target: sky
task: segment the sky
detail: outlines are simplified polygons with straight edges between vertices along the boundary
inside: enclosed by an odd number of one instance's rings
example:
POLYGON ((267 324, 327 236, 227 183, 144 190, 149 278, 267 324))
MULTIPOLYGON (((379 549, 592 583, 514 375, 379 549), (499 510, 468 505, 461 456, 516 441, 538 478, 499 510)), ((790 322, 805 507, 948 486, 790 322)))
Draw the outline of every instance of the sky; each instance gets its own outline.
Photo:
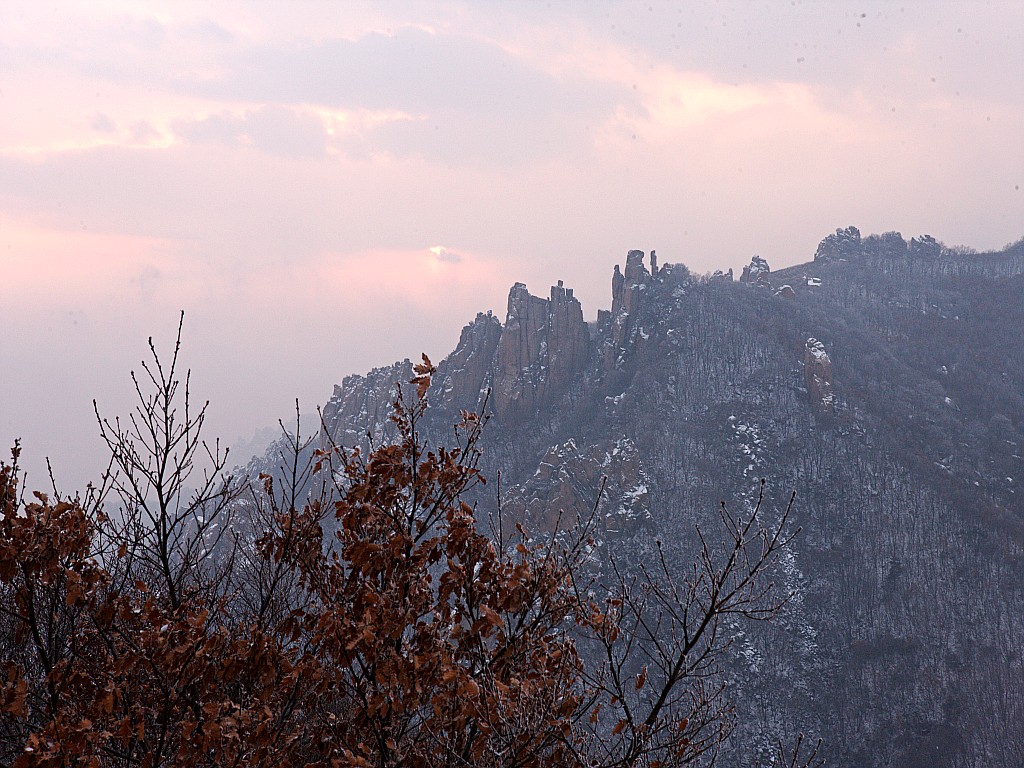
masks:
POLYGON ((215 0, 48 2, 0 2, 0 444, 21 438, 30 487, 46 487, 45 456, 65 492, 97 480, 106 462, 92 407, 111 418, 129 414, 133 393, 130 375, 147 355, 147 338, 168 355, 184 310, 183 362, 192 368, 193 398, 210 401, 208 435, 239 446, 292 412, 314 412, 344 376, 425 352, 438 360, 454 348, 462 325, 489 308, 503 319, 508 288, 519 280, 541 296, 559 278, 576 291, 588 319, 610 304, 611 269, 631 249, 657 249, 660 262, 683 262, 696 272, 742 267, 756 252, 776 268, 811 260, 818 241, 838 227, 932 235, 947 243, 992 250, 1024 236, 1024 3, 1016 2, 551 2, 284 2, 215 0))

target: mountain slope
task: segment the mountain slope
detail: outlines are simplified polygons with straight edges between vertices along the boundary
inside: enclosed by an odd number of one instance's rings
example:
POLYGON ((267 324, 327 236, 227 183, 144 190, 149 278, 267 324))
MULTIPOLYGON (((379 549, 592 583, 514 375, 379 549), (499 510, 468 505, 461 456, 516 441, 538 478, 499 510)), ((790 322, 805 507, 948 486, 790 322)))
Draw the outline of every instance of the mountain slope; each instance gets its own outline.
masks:
MULTIPOLYGON (((775 273, 757 256, 737 283, 730 274, 695 279, 683 265, 658 265, 634 250, 612 276, 612 305, 588 325, 571 290, 558 283, 546 299, 531 296, 521 283, 511 289, 505 324, 489 313, 476 316, 434 378, 429 430, 443 442, 461 409, 487 409, 491 417, 485 436, 485 474, 501 478, 504 513, 539 531, 553 527, 559 511, 583 513, 592 506, 606 477, 599 508, 602 552, 626 563, 640 561, 661 541, 673 565, 683 570, 692 554, 694 524, 713 525, 720 500, 740 511, 750 508, 764 477, 770 514, 779 515, 796 490, 794 522, 804 530, 776 575, 781 589, 794 594, 777 622, 752 628, 738 626, 725 673, 734 685, 739 727, 732 744, 736 764, 757 764, 777 736, 785 740, 802 731, 825 739, 829 764, 843 766, 1010 766, 1024 764, 1024 688, 1020 685, 1024 636, 1024 427, 1024 240, 996 254, 951 252, 927 236, 906 242, 896 233, 864 238, 852 226, 824 239, 813 261, 775 273)), ((336 443, 351 445, 387 439, 387 403, 411 371, 408 362, 344 380, 324 409, 324 429, 336 443)), ((477 500, 485 512, 495 504, 487 492, 477 500)))

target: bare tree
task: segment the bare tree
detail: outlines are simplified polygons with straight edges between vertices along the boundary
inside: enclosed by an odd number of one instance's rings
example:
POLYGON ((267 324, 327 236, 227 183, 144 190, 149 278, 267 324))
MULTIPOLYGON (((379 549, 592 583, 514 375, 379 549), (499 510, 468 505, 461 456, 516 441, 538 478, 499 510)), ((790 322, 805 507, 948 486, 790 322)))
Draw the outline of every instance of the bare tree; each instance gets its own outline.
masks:
MULTIPOLYGON (((277 482, 265 474, 247 486, 225 475, 226 455, 200 437, 207 407, 191 408, 188 377, 178 378, 180 327, 173 357, 165 368, 154 347, 143 378, 132 376, 140 403, 126 422, 99 420, 113 460, 106 487, 122 508, 118 521, 76 499, 22 498, 14 464, 0 466, 0 617, 6 631, 0 644, 0 755, 18 768, 33 766, 411 766, 628 767, 711 763, 731 728, 732 713, 716 674, 729 618, 769 619, 781 602, 764 576, 788 541, 788 512, 767 528, 760 519, 761 504, 746 521, 722 509, 723 542, 698 533, 701 549, 691 571, 678 579, 664 559, 630 575, 614 566, 610 585, 587 581, 594 519, 578 521, 560 534, 534 540, 521 526, 493 538, 481 532, 465 494, 484 480, 479 470, 481 415, 463 412, 456 440, 448 447, 428 447, 421 432, 433 367, 426 358, 416 369, 414 397, 398 389, 392 417, 398 439, 364 453, 329 445, 311 454, 297 427, 281 457, 284 470, 277 482)), ((807 765, 798 743, 785 765, 807 765)))
POLYGON ((97 402, 93 403, 101 434, 112 459, 103 486, 119 500, 119 527, 105 527, 125 562, 125 572, 163 590, 174 609, 195 596, 222 586, 218 578, 231 571, 215 563, 229 530, 231 503, 244 488, 225 472, 229 451, 216 441, 211 447, 202 437, 209 401, 196 410, 191 398, 189 369, 182 380, 178 371, 183 318, 181 314, 171 361, 166 366, 160 359, 151 336, 148 341, 152 359, 141 363, 142 374, 130 373, 138 401, 126 420, 102 418, 97 402))

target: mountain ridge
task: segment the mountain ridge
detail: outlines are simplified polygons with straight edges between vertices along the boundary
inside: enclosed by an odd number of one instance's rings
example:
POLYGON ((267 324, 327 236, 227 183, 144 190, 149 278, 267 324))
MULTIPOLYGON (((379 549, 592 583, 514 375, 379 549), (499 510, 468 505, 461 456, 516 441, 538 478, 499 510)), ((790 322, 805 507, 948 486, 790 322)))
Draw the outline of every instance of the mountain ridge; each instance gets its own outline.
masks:
MULTIPOLYGON (((737 632, 724 676, 735 688, 739 726, 729 755, 738 765, 767 760, 767 739, 804 732, 825 738, 829 764, 844 766, 920 766, 1019 765, 1024 755, 1024 694, 1019 687, 1024 639, 1024 494, 1016 487, 1024 465, 1024 240, 988 255, 946 248, 928 235, 905 241, 897 232, 865 237, 851 226, 823 239, 812 261, 774 272, 757 256, 736 282, 728 272, 696 277, 687 268, 632 249, 611 277, 611 307, 586 324, 578 301, 560 281, 546 298, 532 296, 521 282, 511 288, 505 324, 483 312, 463 329, 457 348, 437 366, 425 430, 444 443, 461 410, 486 410, 484 474, 501 478, 502 513, 540 531, 552 529, 559 510, 577 514, 599 502, 601 556, 636 564, 660 546, 681 570, 692 555, 692 528, 710 518, 720 501, 744 511, 765 477, 768 514, 780 514, 792 489, 799 495, 793 519, 804 531, 775 576, 793 598, 774 625, 737 632)), ((411 363, 405 361, 345 380, 324 407, 321 439, 348 446, 379 444, 389 438, 387 418, 395 384, 412 378, 411 363)), ((495 494, 486 490, 474 500, 482 514, 495 512, 495 494)))

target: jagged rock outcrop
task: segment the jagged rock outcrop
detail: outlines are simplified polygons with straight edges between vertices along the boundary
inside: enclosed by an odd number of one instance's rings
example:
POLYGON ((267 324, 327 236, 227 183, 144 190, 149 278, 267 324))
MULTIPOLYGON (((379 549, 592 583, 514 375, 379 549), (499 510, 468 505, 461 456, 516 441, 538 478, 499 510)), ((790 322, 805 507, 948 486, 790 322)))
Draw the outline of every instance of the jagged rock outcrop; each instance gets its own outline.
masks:
POLYGON ((771 271, 767 261, 762 257, 755 254, 752 258, 750 264, 744 267, 739 281, 747 284, 764 285, 768 284, 768 277, 771 271))
POLYGON ((899 232, 891 231, 876 235, 870 235, 862 239, 859 230, 855 227, 851 226, 844 229, 837 229, 835 233, 826 237, 820 242, 815 255, 815 261, 825 263, 832 261, 867 258, 880 259, 898 259, 910 257, 915 259, 934 260, 943 256, 946 250, 943 244, 930 235, 925 234, 906 242, 899 232))
POLYGON ((325 433, 324 437, 338 445, 348 447, 368 445, 368 430, 374 443, 380 445, 392 426, 389 417, 392 411, 392 404, 397 394, 397 386, 404 385, 413 377, 413 366, 409 359, 388 366, 375 368, 365 375, 347 375, 340 385, 335 385, 332 396, 322 409, 322 429, 325 433))
POLYGON ((808 338, 806 342, 803 361, 804 381, 811 403, 820 410, 826 412, 833 412, 835 404, 832 381, 832 362, 822 342, 814 338, 808 338))
POLYGON ((732 283, 734 280, 734 275, 732 267, 726 271, 716 270, 710 275, 710 282, 716 282, 732 283))
POLYGON ((933 259, 938 258, 942 255, 943 247, 932 235, 924 234, 917 238, 911 238, 908 247, 910 255, 919 258, 933 259))
POLYGON ((432 403, 436 407, 457 413, 462 410, 476 411, 481 407, 489 389, 492 385, 492 368, 496 351, 502 335, 502 323, 490 312, 478 314, 474 320, 463 328, 456 350, 440 363, 434 379, 435 394, 432 403))
POLYGON ((493 393, 494 412, 501 419, 513 419, 524 414, 534 412, 562 393, 587 360, 590 345, 589 334, 578 299, 560 282, 552 287, 550 300, 532 296, 524 283, 516 283, 509 292, 507 319, 495 353, 493 393))
POLYGON ((547 330, 549 318, 548 300, 530 295, 525 284, 517 283, 510 289, 505 326, 496 353, 493 396, 495 412, 500 416, 514 417, 525 410, 533 408, 546 384, 547 330))
MULTIPOLYGON (((652 273, 648 271, 644 263, 644 252, 640 250, 630 250, 627 254, 625 268, 621 273, 618 265, 615 264, 612 281, 612 304, 610 315, 598 320, 610 322, 611 343, 604 349, 604 365, 606 369, 615 368, 622 348, 642 300, 642 295, 652 281, 652 273)), ((657 258, 652 250, 652 268, 656 269, 657 258)))
POLYGON ((628 314, 634 313, 638 305, 641 290, 651 276, 643 262, 644 252, 640 250, 630 250, 627 254, 624 272, 620 273, 618 264, 614 267, 612 287, 612 316, 616 317, 623 313, 628 314))
POLYGON ((558 281, 557 286, 551 286, 549 308, 548 341, 547 351, 548 355, 549 391, 552 396, 560 394, 566 390, 574 376, 579 372, 588 361, 590 346, 589 330, 584 320, 582 306, 578 299, 573 296, 573 289, 564 287, 562 281, 558 281))

